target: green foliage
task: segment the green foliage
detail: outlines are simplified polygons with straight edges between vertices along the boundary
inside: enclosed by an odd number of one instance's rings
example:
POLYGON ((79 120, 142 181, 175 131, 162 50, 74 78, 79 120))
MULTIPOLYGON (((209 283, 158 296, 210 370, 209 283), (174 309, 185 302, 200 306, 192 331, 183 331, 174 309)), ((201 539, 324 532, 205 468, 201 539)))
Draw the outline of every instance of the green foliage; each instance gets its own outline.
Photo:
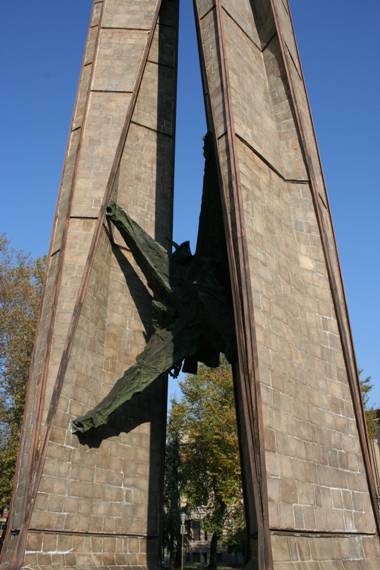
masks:
MULTIPOLYGON (((201 367, 198 374, 193 376, 189 375, 180 383, 184 399, 173 403, 171 414, 171 421, 181 442, 180 451, 180 467, 179 472, 182 492, 191 508, 201 507, 205 514, 204 522, 205 530, 212 533, 211 558, 216 555, 216 545, 218 541, 232 542, 241 532, 244 527, 244 514, 238 437, 231 368, 225 364, 216 369, 201 367)), ((214 567, 212 560, 209 567, 214 567)))
POLYGON ((370 393, 373 388, 372 378, 369 376, 362 378, 363 369, 358 371, 359 377, 360 387, 362 399, 366 417, 366 420, 369 438, 374 440, 377 436, 377 417, 376 410, 370 406, 369 402, 370 398, 370 393))
POLYGON ((25 253, 12 250, 8 240, 0 234, 0 430, 1 434, 0 455, 0 511, 10 503, 12 485, 20 437, 20 433, 25 401, 25 390, 29 369, 42 292, 42 284, 45 272, 45 260, 40 258, 32 261, 25 253))
POLYGON ((178 563, 180 555, 180 537, 179 533, 180 525, 180 481, 179 477, 180 461, 180 443, 178 427, 175 422, 175 418, 169 418, 166 448, 164 488, 164 520, 163 547, 169 551, 171 567, 175 567, 178 563))

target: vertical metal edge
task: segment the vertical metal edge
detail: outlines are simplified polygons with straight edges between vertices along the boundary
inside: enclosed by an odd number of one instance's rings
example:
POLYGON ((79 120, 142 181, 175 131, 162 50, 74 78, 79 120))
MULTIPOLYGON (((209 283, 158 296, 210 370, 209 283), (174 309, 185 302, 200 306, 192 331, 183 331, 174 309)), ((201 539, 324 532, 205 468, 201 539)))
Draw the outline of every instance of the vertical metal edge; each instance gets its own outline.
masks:
MULTIPOLYGON (((219 160, 218 165, 220 184, 224 192, 222 196, 227 246, 229 255, 231 282, 234 300, 235 324, 238 338, 239 364, 239 383, 242 395, 242 406, 244 410, 244 425, 240 428, 245 430, 248 446, 249 465, 245 466, 251 480, 251 485, 254 490, 258 528, 258 547, 259 569, 271 570, 273 566, 269 520, 266 478, 264 432, 260 388, 257 347, 254 323, 254 311, 251 288, 248 282, 249 269, 248 256, 245 237, 244 213, 241 205, 240 186, 237 163, 231 106, 229 80, 225 49, 222 17, 220 1, 216 0, 215 7, 217 22, 217 38, 220 61, 222 86, 227 125, 228 154, 227 159, 231 174, 233 190, 233 210, 228 213, 225 200, 226 189, 224 187, 219 160), (234 217, 235 231, 231 226, 231 213, 234 217)), ((203 52, 200 48, 201 63, 204 85, 208 85, 203 52)), ((198 34, 198 41, 201 48, 200 19, 195 0, 194 1, 198 34)), ((215 140, 215 128, 210 103, 206 100, 206 106, 213 129, 215 140)))

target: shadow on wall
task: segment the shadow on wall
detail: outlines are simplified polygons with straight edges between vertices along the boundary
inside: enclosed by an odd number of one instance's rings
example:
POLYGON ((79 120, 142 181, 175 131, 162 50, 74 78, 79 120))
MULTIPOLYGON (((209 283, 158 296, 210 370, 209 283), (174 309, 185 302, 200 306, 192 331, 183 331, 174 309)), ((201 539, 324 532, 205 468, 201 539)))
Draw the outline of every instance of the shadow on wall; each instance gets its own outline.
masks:
MULTIPOLYGON (((109 438, 118 436, 122 433, 129 433, 142 424, 150 424, 150 436, 147 519, 147 570, 159 569, 163 480, 165 449, 167 393, 167 376, 163 375, 145 390, 114 412, 106 425, 91 430, 85 434, 77 434, 81 444, 94 448, 100 447, 103 441, 109 438)), ((156 157, 155 222, 155 237, 163 246, 168 246, 172 231, 172 212, 174 173, 174 143, 173 135, 175 127, 175 98, 177 58, 176 54, 177 34, 176 28, 177 22, 178 2, 171 0, 164 0, 160 11, 160 23, 165 25, 158 26, 158 62, 165 65, 153 65, 158 68, 157 97, 158 104, 157 113, 156 157)), ((152 297, 121 249, 113 244, 112 249, 119 265, 142 322, 146 341, 152 335, 151 317, 152 297)))

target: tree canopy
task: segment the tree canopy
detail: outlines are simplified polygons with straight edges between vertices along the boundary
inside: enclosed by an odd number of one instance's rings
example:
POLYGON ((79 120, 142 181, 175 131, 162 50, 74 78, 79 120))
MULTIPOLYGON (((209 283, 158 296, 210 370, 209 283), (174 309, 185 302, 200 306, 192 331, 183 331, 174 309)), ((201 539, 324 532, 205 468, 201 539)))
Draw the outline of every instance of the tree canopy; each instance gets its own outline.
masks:
POLYGON ((363 370, 358 370, 360 386, 361 395, 365 412, 367 425, 368 433, 370 439, 375 439, 377 436, 377 417, 376 410, 370 404, 370 393, 373 389, 373 385, 371 376, 363 377, 363 370))
POLYGON ((44 258, 32 259, 25 253, 12 249, 9 242, 4 235, 0 235, 0 436, 0 511, 10 503, 13 479, 20 438, 20 434, 25 400, 25 392, 42 294, 42 287, 45 271, 45 262, 44 258))
POLYGON ((216 553, 217 543, 222 540, 228 543, 232 543, 237 536, 240 540, 245 525, 244 516, 238 437, 231 368, 224 364, 215 370, 201 366, 197 375, 188 375, 180 384, 183 396, 180 402, 173 402, 169 426, 169 437, 171 442, 179 441, 179 464, 178 469, 182 495, 191 509, 201 507, 204 514, 203 522, 206 531, 212 533, 210 552, 210 568, 216 568, 216 553))

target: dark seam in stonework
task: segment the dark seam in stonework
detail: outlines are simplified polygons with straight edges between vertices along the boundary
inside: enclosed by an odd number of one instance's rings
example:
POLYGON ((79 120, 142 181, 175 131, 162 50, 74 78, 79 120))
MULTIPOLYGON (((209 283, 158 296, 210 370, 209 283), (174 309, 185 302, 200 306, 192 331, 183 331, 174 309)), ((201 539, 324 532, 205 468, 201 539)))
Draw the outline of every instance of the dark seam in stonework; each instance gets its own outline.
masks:
POLYGON ((132 94, 133 92, 134 91, 126 90, 116 90, 98 89, 91 89, 91 93, 104 93, 119 94, 117 93, 124 94, 132 94))
POLYGON ((286 41, 284 39, 284 43, 287 49, 287 51, 297 73, 301 81, 302 82, 303 82, 303 78, 298 66, 294 58, 288 45, 286 41))
POLYGON ((54 257, 57 254, 61 251, 61 248, 57 248, 59 249, 53 250, 55 251, 50 254, 50 258, 54 257))
POLYGON ((258 151, 240 135, 236 133, 236 137, 246 146, 265 164, 280 178, 286 183, 299 184, 310 184, 310 181, 306 179, 299 179, 301 180, 293 179, 288 179, 275 167, 258 151))
POLYGON ((267 49, 270 44, 275 38, 278 34, 277 35, 277 31, 275 31, 268 41, 264 45, 261 50, 262 53, 267 49))
POLYGON ((147 62, 152 64, 155 65, 161 66, 169 69, 175 71, 176 69, 176 67, 172 65, 161 62, 156 61, 149 59, 148 58, 147 62))
MULTIPOLYGON (((140 533, 123 533, 95 531, 81 531, 58 529, 50 529, 30 528, 27 532, 36 533, 65 535, 88 536, 106 537, 125 538, 134 538, 153 539, 157 539, 160 537, 157 535, 151 535, 140 533)), ((12 529, 12 533, 18 534, 20 531, 20 529, 12 529)))
POLYGON ((244 29, 237 21, 227 9, 224 5, 222 8, 225 13, 230 19, 239 29, 250 42, 259 52, 263 51, 261 47, 254 41, 244 29))
POLYGON ((133 120, 131 120, 131 124, 133 124, 140 127, 148 130, 155 133, 165 136, 169 138, 173 138, 173 135, 170 134, 160 130, 138 122, 133 120))
POLYGON ((148 33, 152 30, 146 28, 142 28, 126 27, 119 27, 105 26, 101 26, 101 30, 107 30, 126 31, 139 31, 148 33))
POLYGON ((205 18, 215 9, 215 5, 214 5, 208 10, 199 18, 201 22, 204 18, 205 18))
POLYGON ((284 529, 270 528, 271 533, 275 535, 282 536, 289 536, 314 537, 319 536, 335 538, 338 537, 360 537, 377 536, 377 534, 372 532, 365 532, 343 531, 332 531, 310 530, 284 529))

